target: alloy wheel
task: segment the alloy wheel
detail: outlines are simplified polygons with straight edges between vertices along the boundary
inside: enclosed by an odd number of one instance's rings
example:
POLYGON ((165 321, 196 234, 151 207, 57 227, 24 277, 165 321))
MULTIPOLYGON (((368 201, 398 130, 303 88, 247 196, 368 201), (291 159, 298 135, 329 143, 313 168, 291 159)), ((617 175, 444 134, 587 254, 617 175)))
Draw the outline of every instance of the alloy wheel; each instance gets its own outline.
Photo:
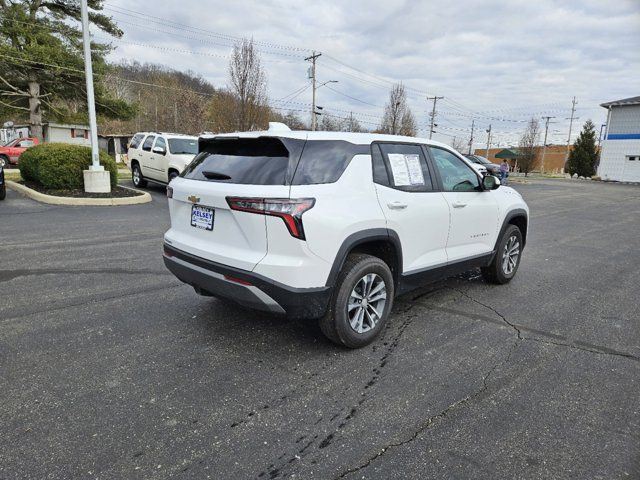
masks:
POLYGON ((504 275, 511 275, 514 271, 517 266, 520 253, 520 244, 516 235, 512 235, 508 240, 503 251, 502 267, 504 275))
POLYGON ((387 295, 386 285, 382 277, 374 273, 368 273, 361 278, 355 285, 348 300, 347 311, 351 328, 357 333, 361 334, 373 329, 380 319, 384 311, 387 295))

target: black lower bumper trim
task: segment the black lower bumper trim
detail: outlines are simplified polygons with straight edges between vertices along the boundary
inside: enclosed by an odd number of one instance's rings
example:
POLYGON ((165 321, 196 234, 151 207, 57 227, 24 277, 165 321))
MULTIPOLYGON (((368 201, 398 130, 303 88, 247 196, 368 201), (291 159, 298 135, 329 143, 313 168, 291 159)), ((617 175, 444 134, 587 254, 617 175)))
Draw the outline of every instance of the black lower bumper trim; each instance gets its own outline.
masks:
POLYGON ((320 318, 326 313, 332 288, 326 287, 303 289, 295 288, 284 285, 255 273, 216 263, 190 254, 165 244, 163 257, 166 266, 178 279, 192 286, 200 293, 228 299, 250 308, 275 313, 282 313, 294 318, 320 318), (229 280, 224 277, 230 277, 236 280, 229 280))

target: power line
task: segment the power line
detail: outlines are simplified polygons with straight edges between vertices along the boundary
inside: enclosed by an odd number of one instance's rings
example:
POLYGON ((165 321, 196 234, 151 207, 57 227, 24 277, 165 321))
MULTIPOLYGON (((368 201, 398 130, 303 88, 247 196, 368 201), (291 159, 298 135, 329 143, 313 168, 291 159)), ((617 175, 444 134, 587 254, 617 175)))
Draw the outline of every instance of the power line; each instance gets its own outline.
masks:
POLYGON ((327 86, 326 87, 326 88, 338 94, 364 104, 378 108, 384 108, 382 107, 365 101, 352 96, 344 93, 331 87, 327 86))
MULTIPOLYGON (((152 15, 147 12, 141 12, 120 6, 110 5, 103 8, 121 15, 128 15, 133 14, 141 18, 140 19, 172 28, 177 29, 187 29, 192 31, 192 32, 235 42, 244 40, 242 37, 221 33, 181 23, 164 18, 152 15)), ((261 45, 270 48, 302 52, 308 52, 310 49, 262 41, 254 41, 254 45, 261 45)))

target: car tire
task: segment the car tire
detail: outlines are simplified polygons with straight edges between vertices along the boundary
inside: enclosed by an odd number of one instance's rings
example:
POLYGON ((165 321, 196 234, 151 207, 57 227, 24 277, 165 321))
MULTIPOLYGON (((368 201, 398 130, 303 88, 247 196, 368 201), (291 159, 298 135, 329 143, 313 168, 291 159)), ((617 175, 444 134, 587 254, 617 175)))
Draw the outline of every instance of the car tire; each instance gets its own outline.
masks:
POLYGON ((522 255, 523 244, 521 231, 516 225, 509 225, 498 242, 496 253, 490 265, 481 269, 482 275, 488 282, 498 284, 505 284, 511 281, 517 272, 522 255))
POLYGON ((142 187, 143 188, 147 186, 147 182, 144 178, 140 169, 139 165, 136 163, 131 166, 132 176, 132 180, 134 187, 138 188, 142 187))
POLYGON ((336 282, 327 313, 320 320, 319 324, 324 335, 336 344, 352 348, 359 348, 370 344, 382 330, 388 319, 393 303, 395 288, 392 274, 388 265, 378 257, 364 254, 351 254, 346 260, 336 282))
POLYGON ((0 165, 1 163, 3 167, 8 168, 9 168, 10 164, 9 158, 8 157, 4 155, 0 155, 0 165))
POLYGON ((177 171, 173 170, 170 170, 168 176, 168 183, 169 183, 175 178, 179 176, 179 174, 177 171))

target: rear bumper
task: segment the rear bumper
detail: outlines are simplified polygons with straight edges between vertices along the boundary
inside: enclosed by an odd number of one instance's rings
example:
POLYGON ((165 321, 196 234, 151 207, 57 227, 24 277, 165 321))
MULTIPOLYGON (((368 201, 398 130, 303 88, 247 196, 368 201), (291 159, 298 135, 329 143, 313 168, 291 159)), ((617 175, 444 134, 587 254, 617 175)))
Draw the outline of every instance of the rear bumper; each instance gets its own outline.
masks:
POLYGON ((285 285, 252 272, 231 267, 206 260, 175 248, 165 243, 163 257, 165 265, 178 279, 194 287, 198 293, 228 299, 250 308, 300 318, 320 318, 326 313, 331 291, 330 287, 308 288, 296 288, 285 285))

